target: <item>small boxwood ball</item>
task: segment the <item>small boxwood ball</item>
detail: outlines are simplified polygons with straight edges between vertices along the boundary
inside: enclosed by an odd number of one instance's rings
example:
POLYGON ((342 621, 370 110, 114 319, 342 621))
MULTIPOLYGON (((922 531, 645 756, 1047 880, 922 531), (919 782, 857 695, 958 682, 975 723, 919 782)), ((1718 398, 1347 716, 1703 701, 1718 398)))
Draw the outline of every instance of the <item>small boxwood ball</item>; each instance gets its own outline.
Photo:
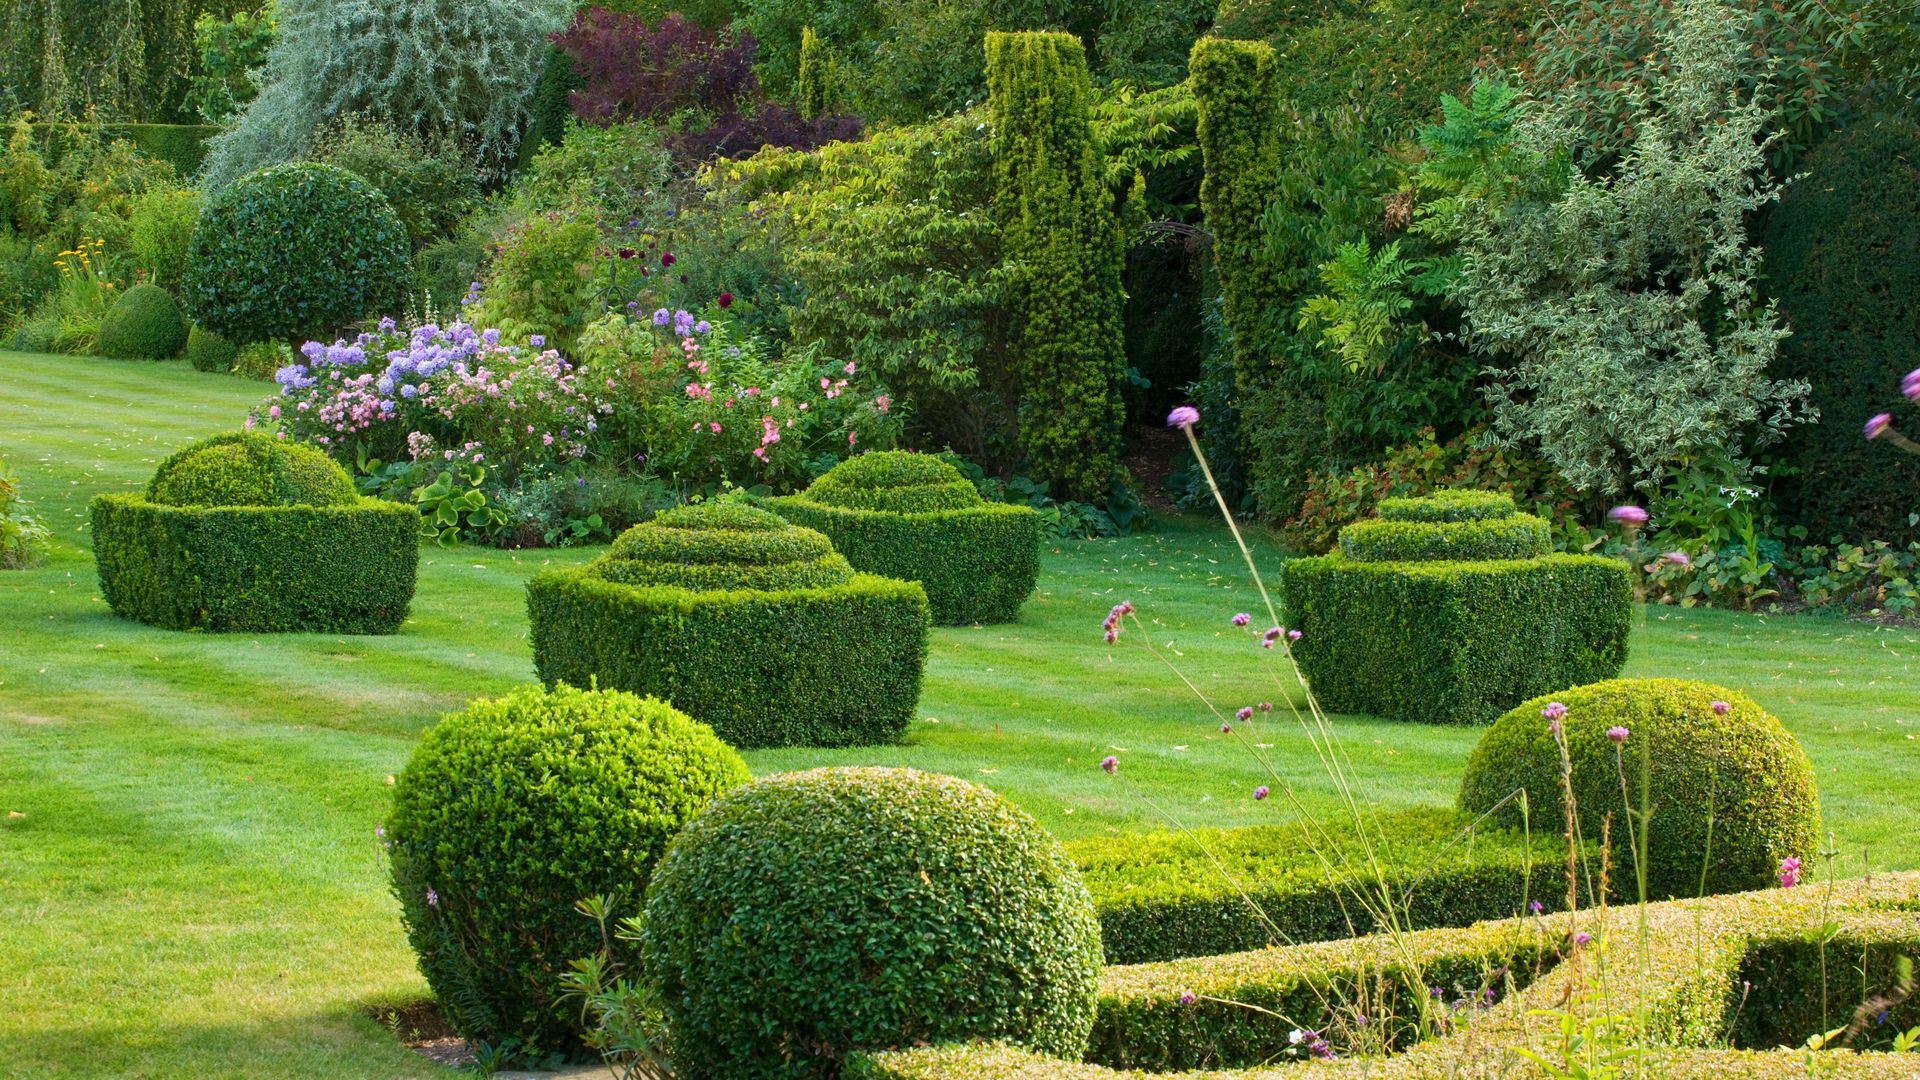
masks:
POLYGON ((148 501, 169 506, 268 506, 280 505, 351 506, 360 500, 352 480, 342 467, 317 449, 254 432, 232 432, 197 442, 164 461, 155 473, 147 492, 148 501))
MULTIPOLYGON (((615 691, 582 691, 561 685, 548 692, 535 687, 474 703, 429 729, 396 782, 393 810, 385 828, 394 888, 419 965, 451 1023, 466 1037, 499 1046, 513 1039, 522 1049, 571 1051, 580 1047, 580 1010, 562 1003, 559 979, 572 961, 594 955, 603 945, 596 924, 575 909, 580 899, 610 897, 616 918, 637 915, 649 877, 671 838, 716 796, 750 779, 743 761, 706 727, 656 699, 615 691)), ((615 961, 637 963, 626 942, 615 940, 615 961)))
POLYGON ((185 348, 187 361, 196 370, 213 373, 227 373, 233 370, 239 347, 225 337, 194 324, 189 330, 185 348))
POLYGON ((187 342, 188 329, 176 302, 166 290, 150 284, 139 284, 129 289, 117 299, 102 318, 95 341, 95 351, 100 356, 119 359, 167 359, 178 355, 187 342))
POLYGON ((1097 920, 1088 892, 1059 844, 1027 814, 996 794, 954 777, 888 768, 831 768, 765 778, 724 796, 680 835, 656 871, 647 900, 644 940, 646 969, 662 991, 677 1073, 684 1080, 835 1077, 849 1051, 979 1039, 1003 1040, 1067 1059, 1080 1057, 1092 1026, 1101 953, 1097 920))
POLYGON ((1636 885, 1625 810, 1641 811, 1642 763, 1645 758, 1652 815, 1646 838, 1648 898, 1655 900, 1699 895, 1703 878, 1708 895, 1773 886, 1783 858, 1811 861, 1819 842, 1819 807, 1813 772, 1804 751, 1783 725, 1744 694, 1711 684, 1673 679, 1618 679, 1573 688, 1532 699, 1502 716, 1490 727, 1468 760, 1459 797, 1460 808, 1474 814, 1493 810, 1500 823, 1517 827, 1522 817, 1518 800, 1500 803, 1519 788, 1527 792, 1533 831, 1563 827, 1562 759, 1551 730, 1550 704, 1560 704, 1576 805, 1585 839, 1598 840, 1603 819, 1612 814, 1616 885, 1630 898, 1636 885), (1608 736, 1611 729, 1625 729, 1620 741, 1608 736))

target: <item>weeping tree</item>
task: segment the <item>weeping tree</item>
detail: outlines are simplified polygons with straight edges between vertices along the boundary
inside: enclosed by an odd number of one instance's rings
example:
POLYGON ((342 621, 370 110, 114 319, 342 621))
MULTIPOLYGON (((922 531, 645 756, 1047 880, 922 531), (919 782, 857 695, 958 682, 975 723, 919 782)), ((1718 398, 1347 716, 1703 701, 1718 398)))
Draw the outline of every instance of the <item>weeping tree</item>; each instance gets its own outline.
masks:
POLYGON ((1015 322, 1015 363, 1021 385, 1019 436, 1031 469, 1063 497, 1102 502, 1115 478, 1124 407, 1118 390, 1125 366, 1122 322, 1125 243, 1114 197, 1106 185, 1090 122, 1091 86, 1080 39, 1062 32, 988 33, 985 44, 996 190, 995 204, 1010 281, 1010 304, 1015 322))
POLYGON ((484 179, 500 178, 510 169, 520 134, 530 116, 532 92, 548 59, 548 35, 565 27, 574 10, 571 0, 280 0, 279 36, 267 61, 263 88, 231 129, 213 140, 203 175, 209 186, 220 187, 248 171, 303 156, 332 121, 352 114, 377 119, 431 143, 458 146, 484 179))

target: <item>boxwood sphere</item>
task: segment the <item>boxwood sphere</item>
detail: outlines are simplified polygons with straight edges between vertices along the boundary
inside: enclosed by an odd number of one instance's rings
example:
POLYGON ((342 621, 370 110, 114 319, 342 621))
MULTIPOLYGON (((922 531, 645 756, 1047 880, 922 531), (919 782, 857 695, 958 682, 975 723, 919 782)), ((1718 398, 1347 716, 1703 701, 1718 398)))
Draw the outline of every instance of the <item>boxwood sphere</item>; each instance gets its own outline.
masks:
POLYGON ((348 506, 360 501, 352 480, 342 467, 319 450, 254 432, 231 432, 195 442, 162 462, 149 485, 146 498, 153 503, 175 506, 268 506, 281 505, 348 506))
POLYGON ((185 346, 186 358, 192 367, 200 371, 214 373, 227 373, 232 371, 239 349, 237 345, 225 338, 196 324, 190 327, 185 346))
POLYGON ((179 354, 186 343, 188 334, 187 326, 174 299, 166 290, 150 284, 140 284, 132 287, 119 297, 102 318, 97 335, 95 352, 100 356, 121 359, 167 359, 179 354))
MULTIPOLYGON (((1634 809, 1641 807, 1641 754, 1649 754, 1652 819, 1647 838, 1649 898, 1690 897, 1700 892, 1704 868, 1707 894, 1761 888, 1773 884, 1782 858, 1810 860, 1818 845, 1819 808, 1813 772, 1803 749, 1781 723, 1744 694, 1708 683, 1669 679, 1619 679, 1578 687, 1535 698, 1506 713, 1486 732, 1468 760, 1459 798, 1463 811, 1486 812, 1518 788, 1527 790, 1533 830, 1560 828, 1564 818, 1560 755, 1543 712, 1552 701, 1566 706, 1562 723, 1572 765, 1572 785, 1585 837, 1597 841, 1604 816, 1613 814, 1617 884, 1631 893, 1634 870, 1626 832, 1626 800, 1609 728, 1628 729, 1620 751, 1634 809)), ((1521 814, 1516 801, 1496 811, 1501 823, 1517 826, 1521 814)))
POLYGON ((806 491, 807 498, 823 504, 842 508, 909 513, 964 509, 984 503, 975 486, 949 462, 932 455, 903 451, 879 451, 859 455, 839 464, 815 480, 806 491))
POLYGON ((368 315, 394 310, 404 298, 410 276, 410 249, 406 232, 383 195, 356 175, 333 166, 304 162, 279 165, 244 176, 211 197, 193 232, 181 295, 193 322, 239 343, 300 337, 328 339, 342 326, 368 315))
POLYGON ((1088 892, 1059 844, 1027 814, 996 794, 959 779, 906 769, 832 768, 766 778, 721 797, 672 844, 653 877, 646 904, 645 966, 662 990, 677 1072, 685 1080, 833 1077, 849 1051, 971 1039, 1001 1039, 1064 1058, 1078 1058, 1091 1031, 1101 954, 1097 920, 1088 892))
POLYGON ((588 572, 603 579, 629 585, 658 585, 700 590, 754 589, 759 590, 814 589, 845 584, 854 572, 823 534, 791 525, 769 511, 729 502, 712 502, 668 510, 618 536, 606 555, 591 565, 588 572))
POLYGON ((573 960, 593 955, 602 945, 596 926, 574 908, 584 897, 611 896, 616 916, 637 916, 649 876, 672 836, 717 795, 750 779, 743 761, 706 727, 656 699, 615 691, 583 691, 560 685, 548 693, 536 687, 473 703, 429 729, 399 777, 386 833, 395 892, 422 971, 457 1031, 497 1046, 512 1038, 526 1048, 567 1050, 579 1046, 579 1010, 560 1004, 558 978, 573 960))

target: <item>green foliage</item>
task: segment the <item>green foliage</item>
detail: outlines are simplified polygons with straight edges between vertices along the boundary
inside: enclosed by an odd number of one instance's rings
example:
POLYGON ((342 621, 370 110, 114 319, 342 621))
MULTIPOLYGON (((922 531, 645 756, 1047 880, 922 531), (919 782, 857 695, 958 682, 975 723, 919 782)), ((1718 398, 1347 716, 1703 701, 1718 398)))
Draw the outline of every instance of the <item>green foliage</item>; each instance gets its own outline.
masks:
POLYGON ((90 504, 93 544, 104 596, 115 614, 166 629, 220 632, 316 632, 380 634, 395 632, 406 618, 415 585, 419 520, 413 507, 367 500, 349 506, 165 506, 131 495, 101 495, 90 504))
MULTIPOLYGON (((573 960, 595 953, 602 943, 594 927, 574 907, 587 897, 605 897, 614 908, 637 911, 651 874, 671 839, 715 797, 751 779, 744 762, 706 727, 663 702, 616 691, 588 691, 563 686, 520 690, 501 698, 477 700, 428 729, 398 777, 385 833, 395 895, 420 967, 450 1023, 469 1039, 529 1052, 577 1049, 582 1032, 579 1012, 561 1003, 562 974, 573 960)), ((616 960, 632 964, 638 950, 621 942, 616 960)))
POLYGON ((1040 514, 1028 507, 984 502, 970 481, 951 465, 934 456, 890 451, 859 455, 826 472, 801 495, 768 500, 766 505, 794 524, 823 533, 854 567, 876 575, 919 582, 925 588, 935 624, 1012 622, 1037 582, 1040 514))
POLYGON ((314 447, 287 442, 257 432, 232 432, 203 439, 169 456, 157 469, 146 491, 147 501, 166 506, 226 507, 247 506, 351 506, 360 501, 351 479, 340 466, 314 447))
POLYGON ((397 309, 409 280, 409 252, 405 230, 380 192, 353 174, 332 166, 298 162, 266 169, 230 184, 209 198, 190 243, 188 273, 181 289, 183 302, 193 322, 239 342, 298 337, 328 340, 345 324, 371 314, 397 309))
POLYGON ((1531 842, 1521 832, 1485 827, 1468 814, 1421 809, 1384 815, 1368 823, 1370 846, 1382 863, 1379 873, 1369 866, 1366 848, 1352 835, 1286 825, 1092 837, 1068 843, 1067 850, 1085 878, 1099 914, 1106 963, 1117 965, 1226 954, 1276 945, 1341 939, 1380 931, 1359 898, 1378 896, 1382 885, 1409 902, 1400 912, 1409 928, 1451 927, 1524 914, 1531 899, 1553 908, 1564 905, 1564 848, 1553 823, 1534 820, 1531 842))
POLYGON ((182 105, 195 59, 193 27, 197 15, 206 10, 226 12, 234 0, 24 0, 0 7, 0 114, 24 108, 52 120, 78 119, 92 113, 104 119, 188 120, 182 105))
MULTIPOLYGON (((1768 887, 1788 856, 1812 863, 1819 841, 1819 808, 1813 772, 1800 745, 1778 721, 1742 693, 1705 683, 1670 679, 1622 679, 1558 690, 1518 705, 1488 729, 1467 763, 1460 794, 1461 809, 1483 813, 1520 788, 1528 792, 1534 822, 1563 820, 1562 752, 1541 712, 1553 700, 1567 707, 1562 723, 1574 799, 1584 837, 1598 838, 1604 817, 1612 815, 1617 874, 1630 882, 1643 869, 1650 899, 1731 892, 1768 887), (1644 832, 1647 864, 1639 868, 1623 839, 1629 809, 1644 832), (1626 743, 1616 745, 1606 733, 1616 725, 1629 731, 1626 743), (1646 802, 1652 818, 1639 817, 1646 802)), ((1496 820, 1511 822, 1518 816, 1512 802, 1496 812, 1496 820)))
POLYGON ((199 72, 193 76, 186 104, 206 124, 221 124, 257 97, 266 62, 277 32, 272 3, 257 12, 241 9, 222 19, 204 11, 193 22, 194 44, 199 56, 199 72))
POLYGON ((553 144, 536 153, 514 189, 514 204, 532 213, 569 212, 596 218, 603 229, 612 233, 636 221, 648 229, 660 226, 674 213, 668 190, 674 179, 673 157, 662 144, 660 126, 647 122, 615 123, 602 126, 568 122, 553 144))
POLYGON ((1401 497, 1381 499, 1377 505, 1377 515, 1382 520, 1404 522, 1475 522, 1509 518, 1516 513, 1515 501, 1510 494, 1492 491, 1443 489, 1417 498, 1401 497))
POLYGON ((43 521, 32 512, 31 505, 20 496, 18 484, 11 472, 0 462, 0 570, 28 568, 38 563, 46 553, 51 533, 43 521))
MULTIPOLYGON (((1546 554, 1545 524, 1524 514, 1507 518, 1454 522, 1408 520, 1359 522, 1341 531, 1341 553, 1289 561, 1281 573, 1287 616, 1302 635, 1291 651, 1324 707, 1336 712, 1370 712, 1403 721, 1481 723, 1533 694, 1615 675, 1625 658, 1632 603, 1627 565, 1595 556, 1546 554), (1472 551, 1509 557, 1474 561, 1472 551), (1420 561, 1383 561, 1392 556, 1420 561)), ((1397 512, 1446 513, 1446 508, 1416 510, 1396 506, 1397 512)))
POLYGON ((1780 378, 1811 383, 1810 404, 1819 411, 1819 425, 1797 433, 1784 452, 1794 471, 1773 486, 1786 520, 1803 525, 1814 540, 1841 536, 1887 540, 1899 546, 1920 536, 1910 517, 1920 485, 1920 458, 1861 439, 1860 426, 1867 417, 1892 408, 1897 426, 1911 426, 1914 411, 1897 398, 1903 374, 1920 366, 1920 219, 1920 129, 1905 121, 1862 122, 1818 147, 1806 160, 1807 176, 1789 187, 1763 234, 1769 286, 1793 330, 1770 371, 1780 378))
POLYGON ((1089 121, 1090 88, 1081 44, 1072 35, 1057 33, 992 33, 985 42, 996 191, 994 205, 1011 274, 1008 295, 1021 388, 1019 435, 1033 472, 1067 498, 1102 502, 1114 478, 1124 408, 1117 388, 1124 369, 1122 270, 1127 249, 1101 171, 1089 121))
POLYGON ((188 331, 185 348, 186 359, 193 368, 200 371, 214 373, 225 373, 233 370, 239 350, 231 341, 211 331, 206 330, 197 325, 191 325, 188 331))
POLYGON ((130 221, 130 244, 138 265, 148 271, 150 283, 177 290, 185 279, 191 237, 200 212, 200 195, 191 188, 157 188, 147 192, 134 204, 130 221))
POLYGON ((416 507, 421 514, 422 538, 442 547, 454 546, 468 539, 489 540, 504 532, 512 523, 504 510, 491 504, 482 486, 487 470, 479 464, 468 463, 438 472, 433 481, 412 492, 416 507))
MULTIPOLYGON (((1462 268, 1449 293, 1463 308, 1474 348, 1506 365, 1488 388, 1496 435, 1508 443, 1533 446, 1576 488, 1605 494, 1656 485, 1677 460, 1713 447, 1737 462, 1799 420, 1805 385, 1772 380, 1765 373, 1785 332, 1774 309, 1756 296, 1761 251, 1747 240, 1746 221, 1777 194, 1761 160, 1766 115, 1752 104, 1729 108, 1744 53, 1729 36, 1734 14, 1723 2, 1688 4, 1659 45, 1673 65, 1654 82, 1658 107, 1642 101, 1632 150, 1611 176, 1595 178, 1565 167, 1565 151, 1581 134, 1562 109, 1514 104, 1513 152, 1500 155, 1520 175, 1481 194, 1466 190, 1429 223, 1432 232, 1455 243, 1462 268)), ((1457 152, 1450 144, 1433 144, 1436 156, 1457 152)))
POLYGON ((1085 887, 1056 840, 1010 801, 962 780, 902 768, 818 769, 761 780, 722 797, 680 835, 656 870, 648 896, 644 934, 646 967, 663 991, 678 1075, 693 1080, 836 1076, 848 1051, 980 1038, 1004 1039, 1058 1056, 1077 1057, 1087 1042, 1100 966, 1099 928, 1085 887))
POLYGON ((178 355, 186 343, 188 329, 172 296, 157 285, 141 284, 133 287, 118 297, 102 319, 94 347, 97 355, 122 359, 168 359, 178 355))
POLYGON ((445 234, 478 206, 478 190, 469 164, 454 150, 432 146, 418 136, 400 132, 386 122, 353 114, 339 119, 321 135, 310 159, 346 170, 376 188, 385 198, 406 231, 415 250, 445 234))
POLYGON ((552 347, 570 351, 586 323, 600 311, 600 235, 591 220, 556 212, 533 215, 500 239, 482 288, 482 301, 467 314, 471 324, 500 329, 505 340, 525 340, 532 335, 543 335, 552 347))
POLYGON ((291 349, 283 341, 253 341, 239 346, 236 351, 231 369, 235 374, 258 380, 271 380, 276 372, 294 361, 291 349))
POLYGON ((212 143, 203 176, 209 189, 219 190, 251 171, 305 157, 329 124, 351 114, 366 114, 435 145, 460 146, 482 180, 499 180, 511 169, 520 132, 529 117, 529 101, 549 51, 546 35, 564 28, 574 8, 570 0, 397 0, 373 6, 357 0, 289 0, 277 9, 277 36, 269 53, 259 94, 212 143))
POLYGON ((530 116, 517 153, 517 163, 522 172, 537 152, 548 146, 560 142, 574 118, 569 96, 586 85, 585 79, 578 72, 572 59, 557 46, 550 45, 529 103, 530 116))
POLYGON ((528 582, 528 600, 535 665, 543 681, 626 689, 668 699, 737 746, 843 746, 897 740, 914 714, 927 647, 928 619, 925 591, 916 583, 854 573, 821 534, 791 526, 767 511, 731 504, 709 504, 663 513, 623 534, 606 555, 583 568, 545 571, 528 582))
POLYGON ((835 111, 836 95, 836 69, 832 54, 811 26, 805 26, 801 33, 795 95, 798 109, 804 118, 811 119, 835 111))

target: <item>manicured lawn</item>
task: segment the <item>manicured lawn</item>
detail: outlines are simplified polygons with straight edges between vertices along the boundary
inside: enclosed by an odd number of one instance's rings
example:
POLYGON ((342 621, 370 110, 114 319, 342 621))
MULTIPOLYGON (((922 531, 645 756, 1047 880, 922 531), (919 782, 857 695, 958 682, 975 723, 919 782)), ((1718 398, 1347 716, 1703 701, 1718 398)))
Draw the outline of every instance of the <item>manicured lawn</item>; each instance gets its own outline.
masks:
MULTIPOLYGON (((96 492, 136 488, 179 443, 235 425, 264 386, 173 366, 0 353, 0 452, 61 539, 44 568, 0 575, 0 1034, 0 1076, 335 1077, 444 1075, 361 1017, 365 1004, 422 995, 372 833, 388 807, 387 777, 401 768, 420 730, 467 699, 532 680, 521 583, 539 566, 588 559, 593 552, 426 551, 411 622, 393 638, 210 636, 156 631, 112 618, 98 594, 85 531, 85 501, 96 492)), ((1163 648, 1225 708, 1273 698, 1282 684, 1226 621, 1235 610, 1259 610, 1226 532, 1202 520, 1123 540, 1060 544, 1045 557, 1040 591, 1014 626, 937 631, 918 723, 906 745, 843 751, 780 750, 747 755, 757 773, 840 762, 909 765, 971 777, 1012 797, 1062 836, 1157 826, 1139 792, 1187 823, 1225 825, 1275 819, 1281 800, 1255 805, 1246 794, 1265 778, 1131 633, 1118 651, 1101 644, 1098 624, 1111 603, 1131 598, 1163 648), (1096 769, 1107 753, 1119 754, 1133 790, 1096 769)), ((1655 609, 1639 632, 1629 673, 1707 678, 1748 690, 1802 738, 1819 774, 1827 819, 1848 867, 1916 868, 1920 803, 1920 633, 1832 621, 1655 609)), ((1387 807, 1447 804, 1477 733, 1343 717, 1339 725, 1365 797, 1387 807)), ((1333 791, 1300 734, 1276 724, 1270 735, 1280 772, 1310 806, 1330 806, 1333 791)))

